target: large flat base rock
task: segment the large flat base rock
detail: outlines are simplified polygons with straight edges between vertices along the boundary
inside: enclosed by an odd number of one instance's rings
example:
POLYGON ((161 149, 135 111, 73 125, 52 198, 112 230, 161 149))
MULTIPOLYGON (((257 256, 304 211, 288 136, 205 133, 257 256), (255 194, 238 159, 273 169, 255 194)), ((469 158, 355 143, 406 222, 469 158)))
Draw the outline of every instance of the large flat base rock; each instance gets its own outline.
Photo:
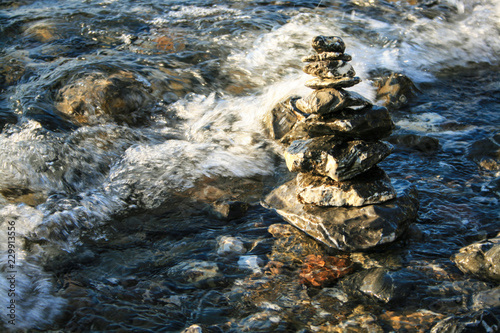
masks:
POLYGON ((338 207, 345 206, 353 206, 357 207, 372 204, 379 204, 395 198, 397 194, 395 189, 392 185, 390 179, 383 170, 376 166, 368 171, 352 179, 341 182, 335 181, 327 177, 301 173, 297 175, 297 196, 302 203, 313 204, 319 206, 334 206, 338 207))
POLYGON ((378 205, 370 205, 362 207, 320 207, 301 203, 298 199, 296 192, 297 188, 296 181, 292 180, 272 191, 264 200, 262 204, 266 207, 275 210, 288 222, 312 237, 330 247, 345 251, 358 251, 367 249, 392 242, 399 238, 416 218, 419 205, 416 188, 408 186, 398 193, 397 198, 378 205))

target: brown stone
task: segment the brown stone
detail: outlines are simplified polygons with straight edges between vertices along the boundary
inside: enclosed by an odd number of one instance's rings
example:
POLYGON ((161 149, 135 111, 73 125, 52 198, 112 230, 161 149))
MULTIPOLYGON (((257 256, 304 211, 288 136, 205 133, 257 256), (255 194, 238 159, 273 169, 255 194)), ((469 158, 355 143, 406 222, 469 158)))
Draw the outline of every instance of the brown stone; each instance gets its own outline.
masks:
POLYGON ((467 274, 471 274, 482 279, 490 279, 496 281, 500 281, 500 234, 495 238, 487 239, 487 240, 472 244, 463 248, 456 254, 452 258, 452 259, 461 271, 467 274))

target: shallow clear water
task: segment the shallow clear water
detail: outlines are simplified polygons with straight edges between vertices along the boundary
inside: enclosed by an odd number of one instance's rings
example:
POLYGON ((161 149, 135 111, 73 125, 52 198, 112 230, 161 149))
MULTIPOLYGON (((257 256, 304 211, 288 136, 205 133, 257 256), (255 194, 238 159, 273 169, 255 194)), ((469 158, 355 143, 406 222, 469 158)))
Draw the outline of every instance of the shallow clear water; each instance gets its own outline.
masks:
MULTIPOLYGON (((448 258, 461 247, 499 232, 498 172, 484 170, 466 157, 470 144, 499 132, 500 116, 499 55, 500 6, 495 0, 403 1, 69 1, 25 1, 0 3, 0 126, 0 212, 2 253, 7 253, 7 228, 10 221, 16 226, 16 274, 17 328, 104 331, 108 330, 179 331, 196 322, 224 331, 256 330, 259 322, 261 331, 290 331, 311 330, 322 325, 320 311, 311 305, 299 307, 293 302, 310 301, 318 290, 305 290, 292 271, 268 277, 263 268, 278 249, 267 227, 283 220, 258 205, 263 195, 288 178, 278 146, 264 136, 261 122, 264 113, 286 96, 308 94, 299 58, 311 52, 310 41, 317 34, 342 36, 353 59, 352 64, 363 82, 352 89, 375 101, 374 79, 384 70, 404 73, 416 83, 421 93, 407 106, 392 113, 398 133, 426 135, 439 139, 439 150, 426 152, 398 147, 381 165, 393 180, 404 179, 418 186, 421 204, 419 218, 409 239, 372 255, 380 266, 427 273, 405 278, 417 285, 405 304, 372 304, 361 298, 348 301, 334 311, 347 312, 362 304, 376 313, 425 309, 445 315, 467 310, 467 306, 450 306, 450 294, 441 300, 432 286, 469 280, 455 268, 448 258), (110 106, 99 94, 85 96, 88 105, 75 98, 85 85, 103 86, 109 77, 124 78, 129 100, 140 111, 109 119, 89 116, 82 124, 64 114, 64 110, 100 110, 110 106), (251 203, 248 213, 240 219, 228 222, 213 215, 211 203, 218 199, 236 199, 251 203), (173 269, 196 259, 217 266, 218 273, 202 283, 189 283, 173 269), (216 251, 222 236, 238 237, 244 243, 246 257, 228 257, 216 251)), ((7 278, 1 278, 0 300, 9 300, 7 278)), ((1 274, 7 276, 7 267, 1 266, 1 274)))

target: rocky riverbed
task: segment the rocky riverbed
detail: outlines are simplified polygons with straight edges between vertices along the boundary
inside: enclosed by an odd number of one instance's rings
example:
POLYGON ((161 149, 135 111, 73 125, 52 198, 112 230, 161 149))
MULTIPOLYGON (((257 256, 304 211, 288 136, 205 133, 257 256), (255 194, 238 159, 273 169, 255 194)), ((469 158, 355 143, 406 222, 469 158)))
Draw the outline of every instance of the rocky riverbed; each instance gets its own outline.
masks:
POLYGON ((1 312, 1 330, 100 332, 403 332, 498 331, 499 323, 499 112, 500 101, 499 76, 498 3, 492 0, 438 1, 179 1, 24 1, 0 3, 0 248, 3 260, 0 272, 0 307, 16 303, 14 313, 1 312), (316 36, 339 36, 340 41, 316 36))

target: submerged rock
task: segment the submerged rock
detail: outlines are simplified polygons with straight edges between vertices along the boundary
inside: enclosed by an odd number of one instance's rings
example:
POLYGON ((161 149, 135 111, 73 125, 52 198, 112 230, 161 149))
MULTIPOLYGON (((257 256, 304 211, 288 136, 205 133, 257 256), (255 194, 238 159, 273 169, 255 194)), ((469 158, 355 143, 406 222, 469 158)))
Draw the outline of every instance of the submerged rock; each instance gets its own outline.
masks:
POLYGON ((391 153, 392 149, 392 145, 382 141, 369 142, 360 140, 346 141, 341 140, 335 136, 325 136, 323 137, 313 138, 306 140, 296 140, 289 146, 285 152, 285 158, 288 169, 293 172, 313 172, 319 175, 327 176, 335 180, 340 181, 352 178, 368 170, 381 161, 391 153))
POLYGON ((451 316, 442 320, 433 327, 430 332, 433 333, 441 333, 464 332, 482 332, 487 333, 498 332, 500 329, 500 321, 492 312, 485 310, 474 312, 459 316, 451 316))
POLYGON ((168 269, 168 276, 180 282, 200 285, 201 283, 205 283, 209 284, 215 280, 221 278, 222 276, 216 263, 198 260, 187 260, 176 265, 168 269))
POLYGON ((219 238, 218 243, 217 254, 224 256, 231 256, 238 255, 246 253, 246 249, 243 242, 240 238, 227 236, 223 236, 219 238))
POLYGON ((220 200, 213 204, 214 213, 216 217, 220 219, 227 220, 232 220, 240 218, 244 216, 248 209, 249 205, 248 203, 242 201, 220 200))
POLYGON ((429 136, 425 135, 409 134, 397 134, 387 138, 387 141, 393 144, 397 147, 401 147, 419 151, 425 153, 431 153, 435 152, 439 150, 440 144, 439 139, 429 136))
POLYGON ((355 295, 360 294, 375 298, 386 303, 390 302, 403 300, 411 291, 414 279, 409 279, 408 276, 410 273, 404 270, 398 271, 390 271, 384 268, 372 268, 374 269, 363 270, 343 279, 340 283, 346 293, 355 295))
POLYGON ((59 90, 56 96, 56 107, 58 111, 70 118, 74 123, 84 125, 113 121, 120 124, 139 125, 145 121, 154 105, 154 99, 149 90, 134 74, 125 71, 121 71, 113 74, 107 74, 98 72, 85 75, 70 82, 59 90))
POLYGON ((302 121, 298 121, 295 125, 280 141, 289 144, 293 141, 299 139, 305 139, 333 134, 339 137, 350 139, 378 140, 386 137, 390 135, 395 126, 388 111, 385 107, 373 106, 370 105, 360 109, 356 109, 346 108, 332 115, 315 117, 311 116, 302 121))
POLYGON ((308 204, 313 204, 319 206, 361 206, 382 203, 396 197, 396 190, 392 185, 390 179, 384 171, 378 167, 374 167, 368 171, 349 180, 341 182, 335 181, 328 177, 318 176, 307 174, 299 174, 297 177, 297 193, 299 201, 308 204))
POLYGON ((296 181, 292 180, 274 190, 265 198, 263 205, 274 210, 288 222, 314 238, 330 247, 345 251, 354 251, 367 249, 392 242, 402 236, 410 224, 416 219, 418 206, 417 191, 412 187, 408 188, 395 199, 386 202, 382 204, 348 208, 344 207, 330 207, 326 208, 301 203, 296 196, 297 188, 296 181))
POLYGON ((489 279, 497 281, 500 281, 500 233, 497 237, 476 243, 470 245, 460 249, 459 253, 456 254, 451 258, 461 271, 467 274, 471 274, 481 279, 489 279))
POLYGON ((299 275, 301 279, 301 283, 319 287, 327 285, 340 278, 354 271, 352 261, 348 257, 316 255, 310 255, 305 258, 299 275))
POLYGON ((500 170, 500 133, 499 133, 486 139, 480 140, 473 143, 469 148, 468 152, 467 157, 477 163, 478 165, 487 170, 500 170))
POLYGON ((379 317, 396 332, 428 332, 436 322, 444 318, 442 314, 426 310, 416 310, 418 311, 407 313, 400 313, 393 311, 386 311, 379 317))
POLYGON ((500 285, 499 287, 493 288, 478 292, 472 296, 472 309, 477 310, 492 308, 500 308, 500 285))

